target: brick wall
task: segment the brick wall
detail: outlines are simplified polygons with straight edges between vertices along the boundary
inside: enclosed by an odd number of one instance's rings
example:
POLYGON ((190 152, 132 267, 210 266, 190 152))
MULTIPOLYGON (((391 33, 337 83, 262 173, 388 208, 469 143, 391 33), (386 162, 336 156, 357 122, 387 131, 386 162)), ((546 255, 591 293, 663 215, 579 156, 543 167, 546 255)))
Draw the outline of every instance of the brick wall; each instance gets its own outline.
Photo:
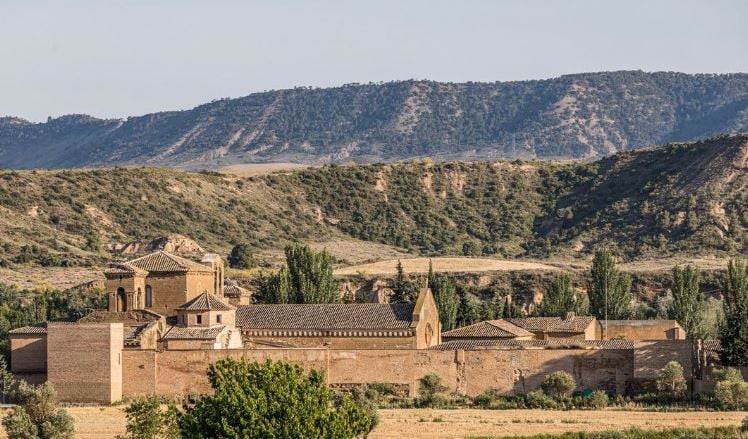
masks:
POLYGON ((47 367, 47 338, 46 334, 15 334, 10 336, 11 354, 11 370, 14 374, 27 373, 46 373, 47 367))
POLYGON ((666 364, 671 361, 677 361, 683 367, 686 380, 690 382, 694 365, 693 342, 686 340, 663 340, 659 341, 649 341, 635 342, 634 357, 634 376, 632 382, 632 391, 650 391, 655 390, 655 381, 666 364))
MULTIPOLYGON (((633 353, 629 350, 583 350, 568 349, 448 351, 401 350, 259 349, 253 350, 239 350, 154 352, 152 357, 125 350, 124 376, 131 379, 144 371, 155 370, 154 387, 149 391, 161 395, 206 394, 210 389, 206 374, 208 364, 222 358, 245 359, 249 361, 282 360, 299 364, 307 370, 311 368, 325 371, 329 384, 337 386, 346 386, 372 382, 384 382, 407 387, 412 395, 417 392, 419 378, 429 373, 437 373, 451 390, 461 394, 476 395, 489 388, 495 388, 504 394, 523 393, 536 390, 546 375, 557 370, 565 370, 576 377, 579 389, 602 389, 623 392, 627 382, 633 375, 633 353)), ((125 398, 148 392, 147 384, 137 386, 125 386, 125 398)))
POLYGON ((47 377, 57 391, 61 400, 67 401, 109 403, 120 400, 122 396, 122 379, 123 375, 122 364, 123 329, 122 323, 70 324, 49 322, 48 326, 47 343, 47 377))
MULTIPOLYGON (((627 320, 621 321, 609 320, 607 323, 605 338, 609 339, 622 338, 628 340, 681 340, 685 339, 685 332, 675 320, 627 320)), ((599 341, 603 338, 603 328, 606 324, 606 321, 598 321, 596 332, 596 337, 599 341)))

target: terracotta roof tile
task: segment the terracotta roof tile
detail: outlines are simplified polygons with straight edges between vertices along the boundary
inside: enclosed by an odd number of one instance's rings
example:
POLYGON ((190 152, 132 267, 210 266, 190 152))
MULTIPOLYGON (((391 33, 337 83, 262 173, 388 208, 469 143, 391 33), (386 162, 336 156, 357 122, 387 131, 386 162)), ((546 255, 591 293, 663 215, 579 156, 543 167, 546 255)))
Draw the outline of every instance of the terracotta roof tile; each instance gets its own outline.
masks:
POLYGON ((164 251, 158 251, 127 262, 126 265, 130 265, 150 272, 186 272, 190 271, 199 272, 212 272, 211 268, 202 264, 169 253, 164 251))
POLYGON ((514 318, 506 319, 508 322, 532 332, 578 333, 583 333, 595 319, 593 316, 578 316, 571 319, 562 319, 558 317, 536 317, 514 318))
POLYGON ((430 348, 432 350, 470 350, 493 349, 634 349, 634 342, 625 340, 585 341, 538 340, 527 340, 497 339, 495 340, 454 340, 445 342, 430 348))
POLYGON ((533 336, 533 333, 528 331, 505 320, 492 320, 475 323, 475 324, 455 329, 442 333, 442 338, 509 338, 533 336))
POLYGON ((224 296, 229 297, 234 297, 238 298, 244 296, 251 296, 251 292, 244 288, 240 287, 236 285, 228 285, 224 287, 224 296))
POLYGON ((388 304, 360 303, 358 304, 295 304, 253 305, 239 306, 236 315, 237 326, 246 329, 406 329, 411 326, 414 304, 388 304))
POLYGON ((188 302, 178 307, 179 310, 196 311, 211 311, 209 310, 224 311, 233 310, 236 308, 231 305, 222 301, 219 297, 206 291, 188 302))
POLYGON ((111 265, 106 269, 104 271, 105 274, 116 275, 123 275, 144 274, 148 272, 137 267, 130 265, 126 263, 115 263, 111 265))
POLYGON ((173 326, 162 338, 165 340, 213 340, 224 330, 225 326, 199 327, 193 327, 173 326))

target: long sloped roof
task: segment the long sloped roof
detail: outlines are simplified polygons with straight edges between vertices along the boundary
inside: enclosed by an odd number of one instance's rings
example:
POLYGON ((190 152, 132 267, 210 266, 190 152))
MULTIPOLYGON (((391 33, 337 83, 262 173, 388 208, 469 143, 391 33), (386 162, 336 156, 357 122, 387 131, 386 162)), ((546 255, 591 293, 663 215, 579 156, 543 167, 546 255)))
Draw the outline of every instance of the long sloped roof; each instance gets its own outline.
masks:
POLYGON ((190 327, 174 326, 161 338, 165 340, 214 340, 223 330, 226 326, 198 327, 190 327))
POLYGON ((562 319, 559 317, 536 317, 514 318, 506 319, 508 322, 532 332, 572 333, 583 333, 595 319, 593 316, 578 316, 568 319, 562 319))
POLYGON ((186 272, 190 271, 199 272, 212 272, 211 268, 188 259, 177 256, 164 251, 157 251, 146 255, 126 262, 125 265, 130 265, 149 272, 186 272))
POLYGON ((223 301, 217 296, 206 291, 184 304, 178 307, 179 310, 196 311, 226 311, 236 309, 233 306, 223 301))
POLYGON ((411 326, 414 304, 386 304, 362 303, 360 304, 293 304, 253 305, 239 306, 236 313, 236 325, 244 329, 333 329, 337 330, 348 329, 406 329, 411 326))
POLYGON ((448 331, 442 333, 442 337, 447 338, 508 338, 533 336, 533 333, 504 320, 489 320, 458 328, 448 331))
POLYGON ((470 350, 493 349, 634 349, 634 342, 625 340, 607 340, 601 341, 583 340, 577 341, 571 340, 567 341, 559 340, 524 340, 502 339, 489 340, 481 339, 465 339, 461 340, 451 340, 429 348, 432 350, 470 350))

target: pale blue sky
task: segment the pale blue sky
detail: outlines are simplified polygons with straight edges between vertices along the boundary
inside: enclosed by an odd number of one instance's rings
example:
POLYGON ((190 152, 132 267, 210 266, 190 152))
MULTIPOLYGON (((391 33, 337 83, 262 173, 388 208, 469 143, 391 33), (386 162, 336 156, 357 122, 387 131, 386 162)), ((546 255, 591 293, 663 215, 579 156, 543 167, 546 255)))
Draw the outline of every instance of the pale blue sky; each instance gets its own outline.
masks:
POLYGON ((382 1, 166 1, 62 1, 0 0, 0 115, 14 115, 38 121, 68 113, 85 113, 100 117, 121 117, 165 110, 186 109, 217 98, 242 96, 257 91, 298 86, 333 86, 354 82, 387 81, 414 78, 456 82, 537 79, 578 72, 631 69, 695 72, 748 72, 748 1, 630 0, 382 1))

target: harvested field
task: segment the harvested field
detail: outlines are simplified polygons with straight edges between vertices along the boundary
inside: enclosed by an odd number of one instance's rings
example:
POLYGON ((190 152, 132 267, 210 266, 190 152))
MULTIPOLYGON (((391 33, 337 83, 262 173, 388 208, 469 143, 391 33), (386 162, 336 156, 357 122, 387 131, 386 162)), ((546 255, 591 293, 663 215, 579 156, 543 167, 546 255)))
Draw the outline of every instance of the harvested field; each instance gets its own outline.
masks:
POLYGON ((242 177, 261 175, 274 172, 289 171, 305 168, 311 166, 306 164, 292 163, 251 163, 247 164, 237 164, 225 166, 218 169, 221 172, 233 174, 242 177))
POLYGON ((19 266, 13 269, 5 268, 0 268, 0 283, 12 284, 22 288, 49 287, 60 289, 65 289, 73 287, 85 282, 96 280, 103 280, 104 278, 101 268, 81 267, 45 267, 19 266))
MULTIPOLYGON (((417 258, 401 259, 404 271, 408 273, 428 273, 429 261, 432 261, 434 272, 480 272, 526 270, 533 270, 552 271, 559 270, 559 267, 536 261, 508 260, 481 258, 455 257, 437 257, 435 258, 417 258)), ((370 275, 390 275, 396 273, 397 259, 383 261, 340 268, 334 271, 336 275, 351 275, 359 273, 370 275)))
POLYGON ((472 410, 397 409, 393 410, 380 410, 380 423, 369 437, 373 439, 398 438, 409 437, 413 438, 422 437, 445 439, 450 438, 463 438, 469 436, 489 436, 502 437, 584 431, 619 430, 634 427, 645 429, 659 429, 679 427, 691 428, 736 425, 746 416, 747 412, 685 412, 675 413, 618 411, 614 410, 594 411, 497 410, 472 410))
MULTIPOLYGON (((395 438, 460 438, 477 435, 505 436, 526 435, 545 433, 558 433, 578 431, 595 431, 636 427, 647 429, 715 427, 739 424, 748 412, 677 412, 673 413, 620 411, 616 410, 592 411, 497 410, 479 410, 389 409, 380 411, 380 423, 369 437, 374 439, 395 438)), ((77 439, 111 439, 124 432, 125 419, 122 406, 108 407, 72 407, 67 409, 75 421, 77 439)), ((0 438, 5 438, 4 433, 0 431, 0 438)))

